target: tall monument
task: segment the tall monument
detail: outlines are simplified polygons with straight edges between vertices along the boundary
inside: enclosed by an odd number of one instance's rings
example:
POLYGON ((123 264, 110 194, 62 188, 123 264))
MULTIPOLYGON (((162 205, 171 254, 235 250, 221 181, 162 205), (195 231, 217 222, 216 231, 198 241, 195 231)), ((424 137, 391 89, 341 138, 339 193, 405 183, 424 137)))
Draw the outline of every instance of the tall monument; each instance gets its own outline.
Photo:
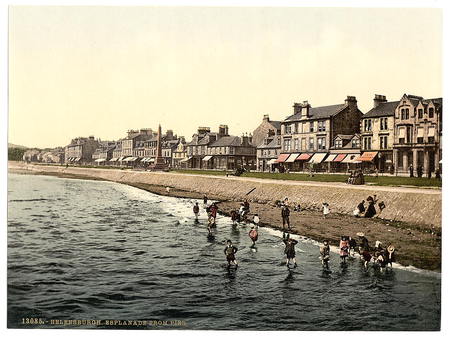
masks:
POLYGON ((162 151, 161 132, 161 126, 160 124, 158 128, 157 141, 157 147, 156 156, 154 164, 152 168, 155 170, 166 170, 170 167, 166 164, 162 155, 162 151))

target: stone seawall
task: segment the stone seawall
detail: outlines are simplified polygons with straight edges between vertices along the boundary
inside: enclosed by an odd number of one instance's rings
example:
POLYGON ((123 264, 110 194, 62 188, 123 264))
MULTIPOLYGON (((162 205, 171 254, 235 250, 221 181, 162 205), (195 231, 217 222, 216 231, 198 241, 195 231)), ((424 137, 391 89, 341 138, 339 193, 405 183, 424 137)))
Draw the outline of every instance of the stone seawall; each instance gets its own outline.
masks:
POLYGON ((80 175, 124 183, 141 183, 153 185, 162 185, 188 191, 215 195, 227 200, 241 200, 245 198, 257 202, 272 203, 287 196, 294 203, 299 203, 304 207, 320 209, 322 202, 328 202, 333 213, 351 214, 358 203, 369 196, 376 194, 380 201, 384 201, 386 207, 379 217, 385 219, 400 221, 423 226, 441 227, 441 210, 442 195, 441 190, 434 189, 370 186, 351 186, 339 183, 319 183, 236 177, 213 176, 190 174, 133 171, 127 170, 103 169, 34 165, 28 165, 24 163, 15 162, 9 164, 9 170, 27 170, 31 173, 47 172, 73 174, 80 175), (255 188, 247 197, 248 192, 255 188))

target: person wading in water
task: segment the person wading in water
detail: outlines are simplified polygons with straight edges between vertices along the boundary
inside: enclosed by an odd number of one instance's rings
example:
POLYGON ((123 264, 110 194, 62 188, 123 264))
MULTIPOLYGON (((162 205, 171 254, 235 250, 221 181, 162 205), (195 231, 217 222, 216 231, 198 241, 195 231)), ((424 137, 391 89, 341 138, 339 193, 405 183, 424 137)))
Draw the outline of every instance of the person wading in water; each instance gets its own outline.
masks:
POLYGON ((324 240, 323 243, 324 244, 320 246, 320 253, 322 262, 322 266, 326 269, 329 270, 330 249, 329 245, 328 240, 324 240))
POLYGON ((224 250, 224 255, 225 253, 228 265, 227 268, 230 268, 232 262, 236 267, 237 269, 238 265, 238 264, 236 260, 235 255, 238 250, 237 248, 233 246, 231 240, 227 240, 227 242, 226 246, 224 250))
POLYGON ((295 246, 298 242, 298 241, 291 238, 290 237, 289 233, 287 233, 283 232, 283 241, 285 244, 285 249, 284 251, 286 255, 286 264, 289 269, 291 269, 290 268, 289 264, 291 260, 294 262, 294 268, 298 266, 297 265, 295 257, 295 246))
POLYGON ((258 225, 253 225, 250 231, 249 232, 249 236, 252 241, 252 244, 251 248, 254 248, 257 240, 258 240, 258 225))
POLYGON ((193 208, 193 210, 195 217, 195 223, 199 223, 198 219, 199 215, 199 209, 198 202, 196 202, 193 208))

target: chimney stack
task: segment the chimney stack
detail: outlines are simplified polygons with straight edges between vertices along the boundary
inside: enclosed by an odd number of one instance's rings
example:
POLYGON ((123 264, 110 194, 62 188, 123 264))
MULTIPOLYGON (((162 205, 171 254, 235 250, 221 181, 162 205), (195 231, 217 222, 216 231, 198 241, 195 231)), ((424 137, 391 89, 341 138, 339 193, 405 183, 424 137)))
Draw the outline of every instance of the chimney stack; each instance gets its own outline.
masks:
POLYGON ((269 115, 267 114, 266 113, 263 117, 263 121, 270 122, 269 115))
POLYGON ((374 103, 373 106, 375 108, 381 104, 382 103, 388 102, 387 101, 386 96, 382 95, 375 94, 375 96, 373 100, 374 103))
POLYGON ((226 125, 219 125, 219 137, 229 136, 228 135, 228 126, 226 125))

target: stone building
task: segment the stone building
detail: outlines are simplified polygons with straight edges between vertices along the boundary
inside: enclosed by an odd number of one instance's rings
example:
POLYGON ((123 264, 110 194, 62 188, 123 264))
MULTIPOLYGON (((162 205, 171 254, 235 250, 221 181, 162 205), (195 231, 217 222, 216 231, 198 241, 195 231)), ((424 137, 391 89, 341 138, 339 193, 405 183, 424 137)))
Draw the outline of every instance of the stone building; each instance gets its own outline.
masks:
POLYGON ((279 157, 281 149, 281 136, 273 134, 273 133, 270 129, 267 135, 259 146, 257 146, 257 170, 263 172, 273 172, 277 165, 276 160, 279 157))
POLYGON ((324 164, 328 165, 327 170, 329 172, 348 172, 351 170, 357 169, 362 162, 358 160, 361 154, 360 149, 360 134, 347 135, 339 134, 334 138, 332 147, 330 149, 329 154, 324 161, 324 164))
POLYGON ((252 142, 252 135, 244 135, 241 137, 228 135, 228 131, 226 134, 221 136, 218 140, 208 146, 206 156, 202 158, 204 168, 211 169, 234 170, 241 167, 250 170, 256 169, 256 149, 252 142))
POLYGON ((394 119, 395 111, 398 105, 399 101, 394 101, 388 102, 386 96, 376 94, 373 101, 373 108, 363 115, 361 119, 361 148, 363 152, 363 157, 364 161, 362 167, 365 168, 375 168, 380 172, 392 172, 393 165, 394 125, 394 119))
POLYGON ((99 146, 94 152, 92 156, 92 158, 93 162, 100 165, 104 165, 108 163, 113 157, 113 153, 116 148, 118 142, 114 141, 99 141, 99 146))
POLYGON ((312 168, 317 169, 323 169, 320 164, 323 162, 332 144, 333 139, 340 134, 354 134, 359 132, 362 113, 358 108, 355 96, 347 96, 344 103, 329 106, 313 107, 306 101, 294 104, 294 113, 281 122, 281 153, 276 161, 283 167, 292 171, 300 171, 312 168))
POLYGON ((178 168, 187 167, 187 154, 185 138, 183 137, 179 137, 177 146, 176 147, 172 154, 172 158, 173 168, 178 168))
POLYGON ((261 123, 253 132, 253 138, 252 142, 257 148, 260 144, 261 146, 265 140, 266 136, 279 135, 281 134, 281 121, 271 121, 268 114, 267 116, 267 114, 263 116, 263 119, 261 123))
POLYGON ((207 155, 207 150, 208 146, 215 142, 218 138, 220 133, 223 136, 228 133, 228 127, 222 124, 219 128, 219 133, 211 132, 209 127, 199 127, 196 134, 192 135, 192 140, 186 144, 187 152, 187 167, 192 168, 201 169, 207 167, 207 163, 203 163, 202 159, 207 155))
POLYGON ((147 128, 148 129, 133 130, 129 130, 127 133, 127 137, 122 140, 122 156, 128 157, 129 156, 133 156, 133 151, 136 146, 137 142, 147 140, 153 137, 153 133, 151 129, 147 128))
POLYGON ((98 147, 99 143, 93 136, 89 136, 88 138, 84 137, 80 137, 72 139, 71 143, 65 147, 65 163, 71 163, 84 164, 92 162, 92 155, 98 147))
POLYGON ((423 99, 423 97, 404 94, 396 106, 394 114, 395 124, 393 151, 393 160, 396 173, 405 174, 410 174, 411 169, 415 177, 421 173, 429 176, 438 169, 442 156, 441 146, 442 128, 442 98, 423 99))

